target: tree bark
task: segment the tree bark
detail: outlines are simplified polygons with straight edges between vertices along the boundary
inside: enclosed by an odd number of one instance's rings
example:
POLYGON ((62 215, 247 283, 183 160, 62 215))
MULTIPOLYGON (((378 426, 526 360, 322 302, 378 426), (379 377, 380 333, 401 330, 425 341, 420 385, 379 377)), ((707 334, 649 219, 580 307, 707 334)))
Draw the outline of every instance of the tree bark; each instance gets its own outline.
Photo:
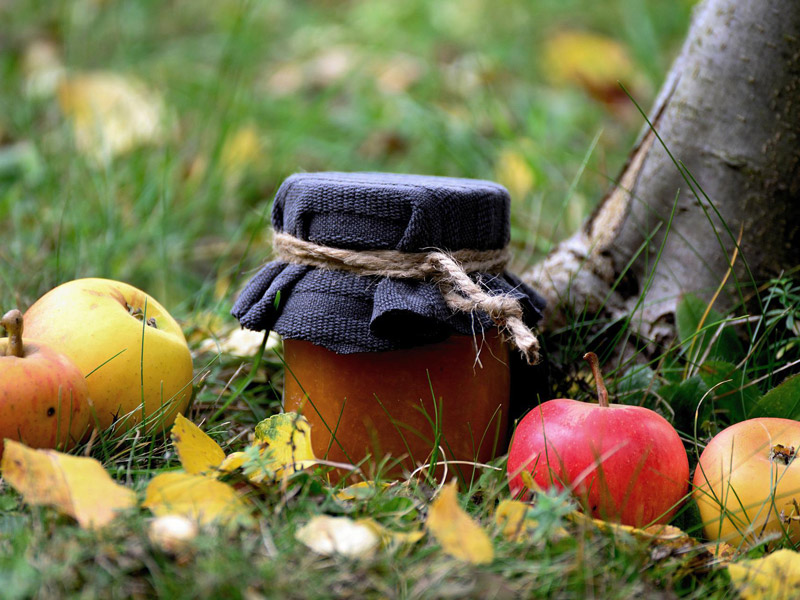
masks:
POLYGON ((617 182, 579 232, 557 246, 547 258, 524 275, 524 279, 548 298, 548 327, 564 324, 583 312, 613 318, 632 317, 631 328, 654 348, 675 338, 675 309, 683 293, 692 292, 709 301, 723 284, 736 253, 735 263, 714 307, 727 310, 743 298, 737 290, 747 289, 750 294, 767 278, 800 264, 800 11, 798 0, 707 0, 697 7, 686 41, 668 75, 649 118, 653 128, 646 125, 617 182))

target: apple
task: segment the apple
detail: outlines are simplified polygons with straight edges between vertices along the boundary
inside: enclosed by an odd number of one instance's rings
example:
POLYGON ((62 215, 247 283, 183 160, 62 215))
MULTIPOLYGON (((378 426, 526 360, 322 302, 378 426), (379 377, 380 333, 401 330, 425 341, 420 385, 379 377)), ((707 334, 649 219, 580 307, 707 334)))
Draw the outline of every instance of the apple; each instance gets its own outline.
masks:
POLYGON ((800 542, 800 506, 800 461, 795 461, 796 452, 800 445, 800 421, 779 418, 755 418, 737 423, 718 433, 703 450, 693 478, 693 496, 698 505, 704 526, 704 533, 710 539, 736 544, 752 542, 771 534, 782 535, 786 533, 794 545, 800 542))
POLYGON ((568 399, 555 399, 543 403, 526 415, 517 426, 510 448, 507 466, 512 495, 528 496, 521 472, 529 472, 535 484, 542 488, 552 487, 571 490, 588 513, 595 517, 635 526, 668 522, 688 491, 689 469, 687 454, 675 429, 660 415, 644 407, 610 404, 596 355, 590 352, 583 357, 591 366, 597 383, 599 405, 568 399))
POLYGON ((167 428, 172 424, 177 413, 185 411, 191 398, 193 371, 191 354, 181 328, 162 305, 144 292, 128 284, 106 279, 88 278, 67 282, 46 293, 27 310, 24 316, 30 335, 70 357, 86 377, 96 413, 96 426, 107 429, 113 422, 118 430, 128 430, 145 419, 149 428, 167 428))
POLYGON ((8 338, 0 339, 0 458, 3 452, 3 440, 7 438, 22 442, 31 447, 67 450, 74 446, 84 435, 89 427, 90 417, 89 395, 87 383, 77 366, 65 356, 35 341, 22 338, 24 324, 21 312, 15 309, 5 314, 0 321, 0 325, 8 331, 8 338))

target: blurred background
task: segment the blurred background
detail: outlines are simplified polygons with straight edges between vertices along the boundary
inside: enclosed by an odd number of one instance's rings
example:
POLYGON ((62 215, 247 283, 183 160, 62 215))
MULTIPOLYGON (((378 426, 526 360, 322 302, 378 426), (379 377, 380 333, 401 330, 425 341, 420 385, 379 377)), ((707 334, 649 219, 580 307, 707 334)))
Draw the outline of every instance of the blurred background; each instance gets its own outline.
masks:
POLYGON ((512 192, 515 269, 522 270, 579 225, 612 182, 644 121, 618 81, 646 112, 684 36, 693 6, 689 0, 304 0, 84 0, 66 1, 0 0, 0 308, 26 307, 45 290, 81 275, 121 279, 151 292, 183 320, 200 311, 226 316, 235 291, 269 255, 269 207, 282 178, 296 171, 374 170, 484 178, 501 182, 512 192))

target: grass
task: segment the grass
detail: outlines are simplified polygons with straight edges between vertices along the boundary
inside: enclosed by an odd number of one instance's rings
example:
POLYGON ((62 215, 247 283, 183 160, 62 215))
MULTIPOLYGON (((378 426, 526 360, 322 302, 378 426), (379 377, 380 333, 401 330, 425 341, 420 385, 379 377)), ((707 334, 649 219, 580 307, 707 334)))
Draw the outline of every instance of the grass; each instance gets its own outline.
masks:
MULTIPOLYGON (((278 353, 262 349, 254 360, 200 350, 203 341, 225 335, 234 325, 228 312, 236 291, 269 254, 269 206, 275 190, 286 175, 303 170, 382 170, 499 179, 513 190, 512 233, 516 269, 523 269, 578 226, 615 175, 642 122, 634 107, 589 94, 576 84, 557 84, 543 58, 548 40, 561 29, 588 29, 617 39, 632 59, 636 78, 626 82, 638 102, 647 107, 685 33, 691 2, 549 0, 494 3, 487 0, 307 2, 208 1, 79 1, 0 3, 0 309, 24 308, 53 286, 82 275, 123 280, 152 293, 181 321, 194 351, 199 383, 190 416, 228 450, 240 450, 255 423, 279 410, 284 372, 278 353), (76 151, 74 134, 55 97, 26 94, 26 52, 42 39, 52 43, 69 72, 104 70, 136 77, 163 95, 170 122, 163 140, 100 163, 76 151), (250 135, 252 151, 238 158, 231 149, 250 135)), ((567 498, 547 495, 538 500, 538 533, 518 543, 505 540, 491 520, 498 500, 507 496, 503 460, 461 489, 461 503, 493 536, 497 559, 478 568, 448 558, 432 540, 360 561, 315 556, 293 538, 296 529, 316 513, 372 517, 388 527, 407 528, 423 520, 435 481, 415 480, 348 504, 334 500, 323 470, 295 475, 287 485, 253 488, 259 527, 204 530, 187 556, 177 558, 158 549, 147 538, 148 513, 133 510, 108 530, 92 534, 48 509, 30 507, 0 483, 0 586, 4 598, 75 598, 446 597, 725 597, 731 594, 725 572, 697 568, 685 554, 656 555, 652 547, 626 534, 599 531, 566 519, 567 498)), ((690 313, 680 343, 649 364, 609 373, 619 398, 655 409, 672 418, 690 448, 729 422, 745 388, 764 393, 786 378, 800 351, 796 281, 786 276, 762 290, 765 311, 751 322, 751 345, 726 355, 741 373, 741 386, 710 391, 719 381, 701 371, 701 348, 728 350, 731 342, 715 328, 723 316, 690 313), (707 410, 694 417, 697 396, 708 392, 707 410)), ((154 474, 179 466, 169 442, 159 435, 122 434, 103 432, 89 450, 113 476, 141 494, 154 474)), ((553 395, 588 398, 594 394, 575 366, 583 348, 627 334, 623 324, 607 324, 603 337, 588 338, 591 324, 584 318, 545 341, 557 354, 553 395)), ((675 522, 698 534, 698 519, 688 503, 675 522)))

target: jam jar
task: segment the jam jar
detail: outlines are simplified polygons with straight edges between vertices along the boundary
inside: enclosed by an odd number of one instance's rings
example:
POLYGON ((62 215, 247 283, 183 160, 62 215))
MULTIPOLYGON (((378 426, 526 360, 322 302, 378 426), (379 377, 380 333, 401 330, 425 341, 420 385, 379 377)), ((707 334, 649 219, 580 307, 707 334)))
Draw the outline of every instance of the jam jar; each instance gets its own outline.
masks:
POLYGON ((312 425, 312 446, 317 457, 359 465, 364 473, 398 476, 433 462, 460 465, 485 462, 506 451, 510 415, 521 410, 512 404, 512 368, 523 363, 508 326, 513 312, 520 327, 532 328, 541 317, 544 301, 504 267, 510 234, 510 200, 506 189, 492 181, 379 173, 302 173, 287 178, 276 194, 272 212, 275 246, 274 258, 251 279, 236 301, 232 313, 249 330, 274 330, 283 337, 285 365, 284 409, 302 413, 312 425))

